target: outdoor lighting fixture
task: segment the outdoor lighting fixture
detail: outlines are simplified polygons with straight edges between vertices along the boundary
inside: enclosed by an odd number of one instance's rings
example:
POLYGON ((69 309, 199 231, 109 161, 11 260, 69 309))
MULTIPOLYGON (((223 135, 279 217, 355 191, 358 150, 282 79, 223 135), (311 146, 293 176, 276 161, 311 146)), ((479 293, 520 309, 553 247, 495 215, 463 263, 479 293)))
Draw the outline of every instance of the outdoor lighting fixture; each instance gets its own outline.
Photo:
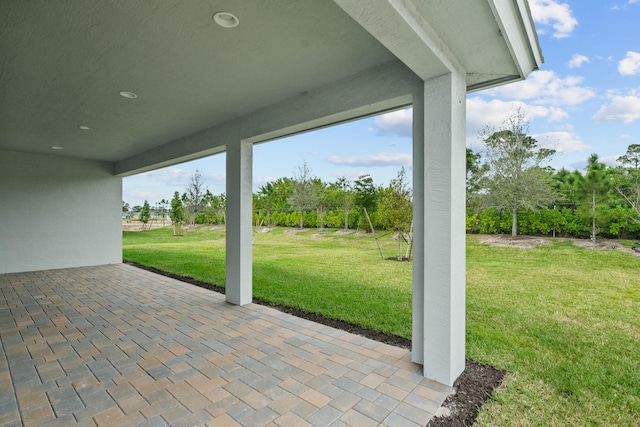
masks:
POLYGON ((213 15, 213 19, 216 23, 222 27, 227 28, 232 28, 237 27, 239 23, 239 19, 234 15, 230 13, 226 12, 218 12, 213 15))
POLYGON ((64 147, 56 146, 52 146, 51 148, 55 150, 62 150, 63 148, 64 147))
POLYGON ((80 129, 83 130, 87 130, 91 129, 87 126, 82 125, 77 127, 80 129))
POLYGON ((135 93, 127 91, 120 91, 119 94, 123 97, 131 99, 134 99, 138 97, 135 93))

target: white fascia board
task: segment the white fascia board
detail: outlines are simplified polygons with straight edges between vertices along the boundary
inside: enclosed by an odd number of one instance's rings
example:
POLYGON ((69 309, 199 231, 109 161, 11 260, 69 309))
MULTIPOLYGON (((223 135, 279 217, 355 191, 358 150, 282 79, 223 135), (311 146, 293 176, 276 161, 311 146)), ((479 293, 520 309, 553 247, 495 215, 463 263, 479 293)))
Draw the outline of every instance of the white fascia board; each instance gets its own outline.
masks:
POLYGON ((490 6, 500 30, 522 79, 524 79, 533 71, 538 69, 544 61, 529 7, 527 0, 487 0, 490 6))
POLYGON ((334 0, 334 2, 424 81, 451 72, 458 72, 464 74, 464 69, 461 64, 427 21, 419 12, 411 0, 334 0))
POLYGON ((412 94, 420 87, 421 81, 415 74, 399 61, 393 61, 386 64, 309 91, 216 126, 170 142, 148 151, 114 163, 114 174, 123 177, 153 170, 204 157, 225 151, 228 144, 238 144, 242 141, 257 143, 275 139, 365 117, 410 105, 412 101, 412 94))

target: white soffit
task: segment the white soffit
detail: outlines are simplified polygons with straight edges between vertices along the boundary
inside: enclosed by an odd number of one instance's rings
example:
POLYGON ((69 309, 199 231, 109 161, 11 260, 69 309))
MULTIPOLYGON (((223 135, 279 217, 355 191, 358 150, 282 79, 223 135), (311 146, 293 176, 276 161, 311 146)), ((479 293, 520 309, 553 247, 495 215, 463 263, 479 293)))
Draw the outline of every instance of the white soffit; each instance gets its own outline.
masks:
POLYGON ((451 0, 444 2, 440 0, 371 0, 364 2, 357 0, 333 0, 346 12, 419 76, 424 80, 455 70, 466 72, 468 90, 472 91, 526 78, 529 73, 539 67, 543 61, 528 5, 525 0, 451 0))

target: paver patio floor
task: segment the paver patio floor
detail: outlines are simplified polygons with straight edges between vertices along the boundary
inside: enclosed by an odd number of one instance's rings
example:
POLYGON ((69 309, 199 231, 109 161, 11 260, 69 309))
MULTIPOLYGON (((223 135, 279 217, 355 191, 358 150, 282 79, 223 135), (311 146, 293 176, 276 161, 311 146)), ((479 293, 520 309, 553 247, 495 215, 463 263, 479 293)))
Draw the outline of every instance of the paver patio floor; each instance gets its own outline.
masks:
POLYGON ((223 295, 122 264, 0 275, 0 427, 9 426, 285 426, 375 426, 424 426, 452 389, 422 377, 420 366, 412 363, 408 351, 302 319, 254 303, 241 307, 225 303, 223 295))

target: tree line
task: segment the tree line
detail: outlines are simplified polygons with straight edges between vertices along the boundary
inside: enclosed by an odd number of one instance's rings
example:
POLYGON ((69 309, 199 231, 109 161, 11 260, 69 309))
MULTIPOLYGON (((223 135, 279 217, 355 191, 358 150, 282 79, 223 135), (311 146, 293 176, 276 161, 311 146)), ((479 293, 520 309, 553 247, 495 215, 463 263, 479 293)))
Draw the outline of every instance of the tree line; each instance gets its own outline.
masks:
POLYGON ((498 234, 509 233, 513 236, 520 234, 590 238, 595 242, 597 236, 612 238, 640 239, 640 144, 631 144, 626 153, 618 158, 618 167, 606 166, 595 153, 590 156, 584 171, 563 169, 555 170, 545 164, 555 155, 555 151, 541 146, 528 132, 528 124, 523 115, 518 112, 508 118, 499 130, 487 128, 480 133, 485 148, 484 153, 477 153, 467 148, 467 219, 466 226, 469 233, 498 234))
MULTIPOLYGON (((412 216, 412 195, 408 185, 405 168, 401 168, 396 177, 386 186, 376 185, 370 175, 362 175, 352 183, 344 177, 332 182, 326 182, 314 176, 305 161, 291 177, 283 177, 262 186, 253 194, 253 221, 256 226, 280 226, 306 228, 332 228, 355 229, 371 232, 376 229, 386 229, 403 235, 410 232, 412 216)), ((181 234, 182 224, 224 224, 226 212, 226 194, 213 195, 205 185, 200 172, 196 170, 183 193, 175 192, 171 200, 160 200, 153 209, 145 199, 144 205, 131 208, 123 201, 123 213, 136 215, 145 227, 153 217, 164 219, 167 215, 174 227, 174 234, 181 234)))
MULTIPOLYGON (((468 233, 546 235, 597 239, 597 237, 640 239, 640 144, 630 144, 625 155, 620 156, 616 167, 605 165, 595 153, 590 156, 585 170, 555 170, 546 164, 556 155, 554 150, 543 147, 529 134, 527 119, 518 111, 507 118, 499 129, 487 127, 479 134, 485 149, 480 153, 467 148, 466 165, 466 195, 467 199, 466 228, 468 233)), ((412 196, 404 167, 387 186, 377 185, 369 174, 362 175, 352 182, 343 177, 328 183, 314 176, 306 162, 297 168, 292 177, 283 177, 262 186, 253 194, 253 221, 256 226, 280 226, 306 228, 329 228, 358 229, 369 232, 378 229, 390 230, 398 236, 400 258, 402 240, 409 242, 412 223, 412 196)), ((177 234, 181 233, 182 224, 225 224, 226 194, 213 195, 204 184, 201 173, 196 170, 183 193, 175 192, 171 200, 160 200, 153 209, 146 200, 144 205, 131 208, 123 201, 123 214, 135 213, 145 226, 154 214, 156 220, 169 216, 177 234)))

